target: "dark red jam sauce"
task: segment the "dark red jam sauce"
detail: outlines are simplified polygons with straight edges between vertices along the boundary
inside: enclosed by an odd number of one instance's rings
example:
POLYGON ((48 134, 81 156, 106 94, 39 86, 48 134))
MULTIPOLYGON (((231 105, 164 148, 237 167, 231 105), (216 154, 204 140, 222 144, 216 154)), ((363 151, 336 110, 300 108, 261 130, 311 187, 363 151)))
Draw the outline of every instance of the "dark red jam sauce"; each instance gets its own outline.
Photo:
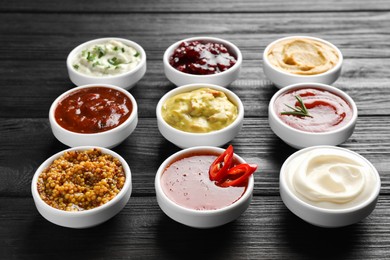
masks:
POLYGON ((118 126, 128 119, 133 109, 133 106, 129 97, 121 92, 114 89, 103 87, 91 87, 74 91, 59 102, 55 110, 55 118, 60 126, 70 131, 80 133, 97 133, 106 131, 114 128, 118 126))
POLYGON ((324 90, 312 88, 306 88, 298 89, 287 92, 278 97, 275 101, 274 107, 276 112, 282 121, 293 128, 308 132, 328 132, 342 127, 352 120, 353 112, 350 104, 341 97, 331 92, 324 90), (283 115, 280 113, 292 110, 286 106, 295 107, 300 106, 296 99, 297 94, 300 96, 310 116, 283 115))
POLYGON ((237 62, 236 59, 222 43, 195 41, 191 41, 189 42, 182 42, 175 50, 169 61, 170 65, 181 72, 198 75, 204 75, 220 73, 229 69, 237 62))

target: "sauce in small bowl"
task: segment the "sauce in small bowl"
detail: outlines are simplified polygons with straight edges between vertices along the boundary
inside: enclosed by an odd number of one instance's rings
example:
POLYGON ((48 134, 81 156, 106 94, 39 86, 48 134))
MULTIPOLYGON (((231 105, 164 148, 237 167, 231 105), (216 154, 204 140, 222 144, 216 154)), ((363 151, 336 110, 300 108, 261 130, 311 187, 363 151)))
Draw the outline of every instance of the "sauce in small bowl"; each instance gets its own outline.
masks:
POLYGON ((126 139, 136 128, 138 121, 138 108, 137 103, 133 96, 127 91, 122 88, 116 86, 105 84, 97 85, 93 84, 77 87, 67 91, 61 95, 53 102, 49 112, 49 119, 53 134, 61 142, 71 147, 89 145, 110 148, 114 147, 126 139))
POLYGON ((338 145, 346 141, 352 135, 357 119, 358 113, 356 105, 352 98, 343 91, 332 86, 318 83, 300 83, 287 86, 275 93, 270 102, 268 111, 269 117, 269 124, 274 133, 286 143, 295 148, 299 149, 311 146, 320 145, 338 145))
POLYGON ((165 75, 171 82, 177 86, 200 83, 220 85, 226 87, 238 78, 242 63, 242 54, 238 47, 229 41, 223 39, 212 37, 199 36, 181 40, 168 47, 163 56, 164 70, 165 75))
POLYGON ((209 179, 209 167, 218 156, 218 155, 214 153, 201 152, 197 153, 184 155, 183 158, 179 158, 167 167, 161 177, 161 182, 163 191, 171 200, 180 205, 187 208, 197 210, 216 210, 231 205, 243 195, 246 189, 246 186, 233 187, 221 187, 209 179))
POLYGON ((36 171, 31 182, 31 191, 37 210, 44 218, 53 223, 64 227, 75 228, 86 228, 98 225, 110 219, 123 209, 131 196, 132 188, 131 170, 126 161, 118 154, 111 150, 102 147, 90 146, 80 146, 67 149, 52 156, 42 163, 36 171))
POLYGON ((96 39, 83 43, 73 49, 68 55, 66 63, 70 79, 75 85, 80 86, 91 84, 111 84, 128 90, 135 86, 138 81, 142 79, 146 71, 146 54, 142 46, 130 40, 121 38, 110 37, 96 39))
POLYGON ((370 215, 376 205, 381 185, 380 177, 376 169, 367 159, 352 151, 344 148, 333 146, 313 146, 298 151, 291 155, 283 164, 280 171, 280 194, 284 203, 293 213, 307 222, 317 226, 335 228, 350 225, 360 221, 370 215))
POLYGON ((352 106, 348 103, 340 96, 331 92, 325 90, 307 87, 305 88, 292 90, 281 95, 276 99, 274 104, 276 112, 281 120, 288 125, 299 130, 310 132, 328 132, 343 127, 352 119, 353 115, 352 106), (300 107, 301 105, 296 97, 300 97, 307 111, 307 115, 300 116, 296 114, 293 108, 300 107))
POLYGON ((273 82, 277 88, 283 88, 291 84, 304 83, 314 83, 331 84, 339 78, 341 71, 343 60, 343 56, 340 50, 333 44, 320 38, 308 36, 290 36, 276 40, 268 45, 263 52, 263 70, 268 79, 273 82))
POLYGON ((172 55, 169 59, 169 64, 179 71, 186 73, 198 75, 204 75, 220 73, 227 70, 236 64, 238 58, 222 43, 217 43, 212 41, 198 40, 191 41, 183 41, 174 51, 172 55))
MULTIPOLYGON (((237 219, 249 206, 252 196, 254 184, 254 178, 252 174, 243 186, 231 187, 219 187, 216 182, 209 179, 209 167, 217 157, 225 151, 224 149, 210 146, 199 146, 182 150, 174 154, 165 160, 158 169, 155 179, 155 187, 158 204, 164 213, 174 220, 185 225, 198 228, 211 228, 223 225, 237 219)), ((232 161, 238 164, 244 164, 245 160, 234 153, 232 161)))
POLYGON ((81 133, 97 133, 107 131, 116 127, 124 123, 130 116, 133 109, 133 105, 129 97, 122 92, 111 88, 101 87, 91 87, 77 90, 71 93, 59 102, 55 110, 55 119, 62 127, 70 131, 81 133))
POLYGON ((160 133, 169 141, 181 148, 187 148, 197 146, 221 146, 229 142, 237 136, 242 127, 244 115, 244 107, 239 97, 231 91, 221 86, 210 84, 197 84, 199 83, 180 86, 166 93, 159 101, 156 107, 156 116, 160 133))
POLYGON ((206 133, 220 130, 227 127, 237 119, 239 112, 238 104, 236 105, 230 100, 225 92, 214 89, 201 87, 191 91, 180 93, 169 98, 162 105, 162 117, 169 125, 181 131, 192 133, 206 133))

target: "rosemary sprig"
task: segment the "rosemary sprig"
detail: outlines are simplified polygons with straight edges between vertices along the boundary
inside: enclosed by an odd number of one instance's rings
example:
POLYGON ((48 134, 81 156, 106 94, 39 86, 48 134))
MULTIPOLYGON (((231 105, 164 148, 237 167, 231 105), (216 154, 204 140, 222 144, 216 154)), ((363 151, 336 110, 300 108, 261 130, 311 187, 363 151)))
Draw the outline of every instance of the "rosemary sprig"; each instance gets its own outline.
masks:
POLYGON ((281 115, 292 115, 304 117, 312 117, 309 113, 302 99, 299 95, 296 95, 295 97, 297 100, 300 106, 295 106, 295 108, 290 106, 286 104, 285 105, 289 108, 293 110, 291 111, 289 111, 281 112, 281 115))

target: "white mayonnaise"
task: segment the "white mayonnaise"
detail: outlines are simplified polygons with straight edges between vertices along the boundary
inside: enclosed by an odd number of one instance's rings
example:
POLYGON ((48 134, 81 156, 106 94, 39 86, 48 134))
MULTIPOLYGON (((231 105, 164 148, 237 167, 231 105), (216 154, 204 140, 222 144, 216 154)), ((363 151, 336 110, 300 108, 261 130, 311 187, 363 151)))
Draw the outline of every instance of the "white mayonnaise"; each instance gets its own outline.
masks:
POLYGON ((135 68, 141 62, 141 54, 135 49, 122 43, 122 42, 115 40, 110 40, 106 42, 98 44, 93 44, 84 49, 76 55, 72 63, 73 68, 77 71, 85 75, 102 77, 107 76, 111 76, 125 73, 135 68))
POLYGON ((379 181, 375 168, 362 157, 354 152, 344 149, 336 147, 315 147, 298 154, 289 161, 285 168, 284 177, 290 190, 300 199, 312 205, 328 209, 343 209, 350 208, 362 203, 370 198, 375 191, 379 181))

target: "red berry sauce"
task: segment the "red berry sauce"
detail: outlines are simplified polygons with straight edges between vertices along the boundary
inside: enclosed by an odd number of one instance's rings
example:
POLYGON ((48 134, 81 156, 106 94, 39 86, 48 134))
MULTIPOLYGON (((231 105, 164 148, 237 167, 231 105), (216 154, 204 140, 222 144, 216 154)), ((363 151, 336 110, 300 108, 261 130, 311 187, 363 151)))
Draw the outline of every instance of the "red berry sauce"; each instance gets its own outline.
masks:
POLYGON ((224 45, 220 43, 208 42, 203 42, 195 40, 197 41, 183 42, 181 43, 178 48, 176 48, 173 54, 169 60, 170 65, 181 72, 198 75, 206 75, 219 73, 227 70, 233 66, 236 62, 236 58, 232 55, 224 45))

